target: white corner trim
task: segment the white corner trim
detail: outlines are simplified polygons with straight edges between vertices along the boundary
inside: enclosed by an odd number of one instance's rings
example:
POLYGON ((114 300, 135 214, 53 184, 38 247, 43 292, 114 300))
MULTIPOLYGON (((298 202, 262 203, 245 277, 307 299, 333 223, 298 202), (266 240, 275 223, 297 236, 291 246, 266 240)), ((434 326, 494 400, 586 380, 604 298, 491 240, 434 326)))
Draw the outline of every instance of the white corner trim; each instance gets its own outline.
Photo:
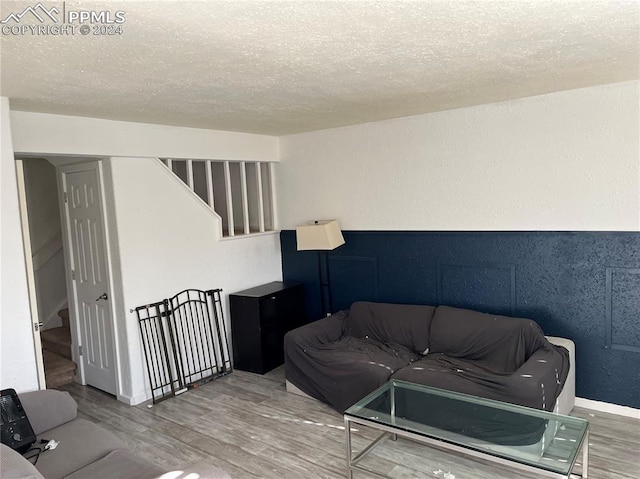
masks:
POLYGON ((133 406, 138 405, 147 401, 151 400, 152 398, 150 393, 145 392, 140 394, 134 395, 118 395, 117 400, 126 404, 133 406))
POLYGON ((636 409, 631 407, 623 406, 605 402, 576 397, 575 402, 575 406, 592 410, 602 412, 638 419, 640 419, 640 409, 636 409))

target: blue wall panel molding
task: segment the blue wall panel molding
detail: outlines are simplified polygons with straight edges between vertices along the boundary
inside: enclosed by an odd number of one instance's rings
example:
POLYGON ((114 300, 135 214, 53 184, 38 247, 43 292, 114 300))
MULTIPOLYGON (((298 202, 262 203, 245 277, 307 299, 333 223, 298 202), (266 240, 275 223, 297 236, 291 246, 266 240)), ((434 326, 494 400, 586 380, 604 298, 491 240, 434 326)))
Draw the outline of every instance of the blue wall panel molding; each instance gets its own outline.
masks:
POLYGON ((637 353, 640 353, 640 294, 640 269, 634 268, 606 268, 606 346, 615 349, 637 353))
MULTIPOLYGON (((546 334, 570 338, 576 343, 577 396, 640 408, 640 233, 626 232, 427 232, 345 231, 344 235, 346 243, 329 254, 335 309, 345 308, 353 301, 366 299, 387 302, 437 305, 448 304, 494 313, 530 318, 538 322, 546 334)), ((281 242, 284 280, 305 282, 309 318, 321 317, 316 251, 296 251, 295 231, 281 231, 281 242)))

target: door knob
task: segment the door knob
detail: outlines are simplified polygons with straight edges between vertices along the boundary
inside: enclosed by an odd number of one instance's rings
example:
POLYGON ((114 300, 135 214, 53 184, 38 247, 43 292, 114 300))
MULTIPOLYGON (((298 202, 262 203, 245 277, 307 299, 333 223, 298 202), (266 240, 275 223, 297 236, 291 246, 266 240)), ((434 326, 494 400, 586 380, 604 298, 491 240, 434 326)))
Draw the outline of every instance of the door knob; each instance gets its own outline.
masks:
POLYGON ((106 292, 104 293, 96 299, 96 301, 103 300, 107 300, 108 298, 108 296, 106 292))

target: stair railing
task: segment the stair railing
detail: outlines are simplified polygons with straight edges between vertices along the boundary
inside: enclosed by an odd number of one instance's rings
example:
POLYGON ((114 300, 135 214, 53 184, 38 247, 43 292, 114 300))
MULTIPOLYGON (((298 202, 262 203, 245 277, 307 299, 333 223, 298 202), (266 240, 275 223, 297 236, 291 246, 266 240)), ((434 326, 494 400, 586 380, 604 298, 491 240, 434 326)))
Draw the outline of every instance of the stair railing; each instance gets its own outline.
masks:
POLYGON ((268 232, 277 230, 274 163, 269 162, 226 161, 162 158, 161 162, 178 178, 205 204, 222 219, 222 237, 243 236, 268 232))

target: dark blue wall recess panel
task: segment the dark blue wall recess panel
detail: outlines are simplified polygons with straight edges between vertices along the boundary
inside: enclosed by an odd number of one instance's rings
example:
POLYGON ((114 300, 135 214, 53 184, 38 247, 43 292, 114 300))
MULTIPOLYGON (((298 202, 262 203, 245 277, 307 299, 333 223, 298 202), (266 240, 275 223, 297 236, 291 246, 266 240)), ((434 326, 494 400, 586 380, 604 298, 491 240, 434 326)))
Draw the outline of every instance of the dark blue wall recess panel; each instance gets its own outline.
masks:
MULTIPOLYGON (((622 405, 640 408, 640 233, 610 232, 407 232, 353 231, 344 233, 346 244, 329 253, 334 310, 345 309, 355 300, 439 305, 444 304, 500 314, 530 318, 538 322, 547 335, 567 337, 576 343, 577 396, 622 405)), ((281 236, 284 281, 300 281, 306 285, 307 309, 310 318, 321 317, 316 251, 296 251, 295 231, 282 231, 281 236)))

